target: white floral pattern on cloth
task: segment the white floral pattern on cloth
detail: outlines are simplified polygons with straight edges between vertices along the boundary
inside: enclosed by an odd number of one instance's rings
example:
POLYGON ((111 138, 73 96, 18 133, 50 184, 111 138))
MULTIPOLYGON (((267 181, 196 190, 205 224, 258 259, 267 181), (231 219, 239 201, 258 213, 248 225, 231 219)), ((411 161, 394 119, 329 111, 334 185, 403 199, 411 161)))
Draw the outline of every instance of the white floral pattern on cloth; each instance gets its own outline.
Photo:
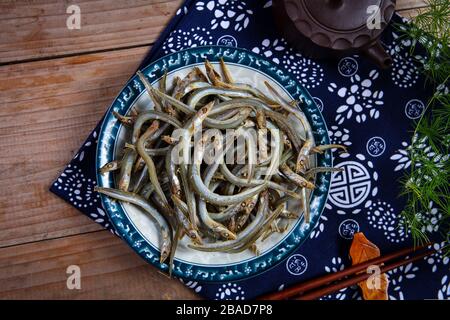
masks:
POLYGON ((213 44, 213 38, 210 33, 206 28, 202 27, 192 27, 189 31, 185 31, 181 29, 173 30, 170 35, 163 44, 162 48, 166 54, 176 52, 183 49, 213 44))
POLYGON ((179 8, 176 12, 176 14, 177 16, 182 15, 186 15, 188 12, 188 8, 185 6, 183 6, 179 8))
POLYGON ((264 39, 261 43, 261 46, 252 48, 254 49, 251 50, 255 53, 262 55, 267 58, 273 61, 274 63, 279 64, 281 60, 273 53, 282 52, 285 48, 286 44, 284 40, 282 39, 276 39, 272 40, 268 39, 264 39))
MULTIPOLYGON (((336 213, 342 215, 349 213, 353 214, 357 214, 361 212, 362 208, 366 208, 372 204, 372 200, 378 193, 378 186, 376 185, 379 176, 372 161, 367 159, 363 154, 356 154, 356 160, 340 162, 334 166, 345 169, 341 172, 336 172, 332 174, 331 186, 326 208, 330 210, 336 208, 336 213)), ((347 158, 347 153, 342 155, 347 158)))
POLYGON ((228 283, 226 284, 222 284, 218 289, 215 295, 216 296, 216 300, 244 300, 245 298, 245 291, 238 284, 234 283, 228 283))
MULTIPOLYGON (((350 139, 350 130, 342 126, 340 126, 332 125, 328 131, 329 133, 330 143, 343 145, 347 147, 351 147, 352 143, 350 139)), ((342 152, 339 156, 341 158, 346 158, 350 156, 350 154, 342 152)))
POLYGON ((435 207, 433 202, 431 201, 428 206, 428 210, 425 211, 427 212, 418 212, 417 215, 418 220, 423 224, 421 231, 422 232, 430 234, 439 231, 440 224, 438 223, 443 220, 442 219, 442 212, 435 207))
POLYGON ((321 233, 325 230, 325 223, 329 220, 323 212, 319 219, 317 224, 313 229, 310 235, 310 239, 314 239, 318 238, 321 233))
POLYGON ((249 24, 250 18, 253 14, 253 12, 245 1, 223 0, 212 0, 208 1, 198 1, 196 4, 196 9, 199 11, 208 10, 213 12, 214 17, 210 22, 212 31, 219 27, 226 30, 231 27, 236 31, 239 32, 246 28, 249 24))
POLYGON ((390 157, 391 160, 397 161, 397 165, 394 169, 394 171, 398 171, 400 170, 409 168, 411 164, 411 161, 409 156, 409 152, 411 148, 407 142, 403 141, 401 144, 403 148, 397 150, 395 154, 390 157))
POLYGON ((439 243, 435 243, 434 242, 433 247, 436 251, 434 254, 424 258, 428 264, 429 265, 431 266, 431 270, 434 274, 437 271, 440 266, 445 266, 446 268, 450 261, 450 257, 446 256, 445 255, 443 250, 444 246, 449 245, 449 244, 445 242, 441 242, 439 243))
POLYGON ((271 60, 275 63, 278 64, 282 63, 283 67, 287 69, 305 88, 310 89, 317 87, 324 81, 324 70, 317 62, 305 57, 288 46, 287 42, 282 38, 269 39, 267 38, 262 41, 260 46, 252 48, 253 52, 260 54, 271 60))
POLYGON ((85 177, 82 171, 78 166, 70 163, 64 171, 60 176, 53 184, 58 190, 66 191, 69 197, 69 201, 75 206, 79 208, 90 208, 96 206, 96 205, 100 198, 98 194, 94 192, 94 188, 96 184, 96 181, 90 178, 85 177))
POLYGON ((263 7, 264 8, 268 8, 272 6, 272 0, 267 0, 269 1, 266 1, 263 7))
POLYGON ((335 120, 339 124, 354 117, 357 123, 361 123, 366 121, 368 117, 375 119, 378 119, 380 114, 379 108, 384 105, 383 98, 384 94, 383 90, 373 90, 374 81, 379 77, 379 72, 376 70, 371 70, 367 78, 362 79, 360 75, 356 74, 350 77, 351 84, 347 87, 345 86, 338 88, 337 83, 330 83, 328 87, 329 92, 336 93, 338 97, 346 100, 337 108, 335 120))
MULTIPOLYGON (((358 287, 355 285, 350 287, 342 289, 334 293, 325 296, 320 298, 320 300, 346 300, 350 299, 355 300, 360 300, 361 298, 358 287)), ((346 266, 345 265, 341 257, 332 257, 330 265, 326 265, 324 268, 327 273, 335 273, 344 270, 346 266)))
POLYGON ((390 241, 395 243, 399 243, 404 241, 409 238, 410 231, 405 228, 404 217, 398 212, 388 203, 384 201, 379 200, 377 201, 371 201, 370 205, 366 209, 366 216, 368 221, 371 226, 379 230, 382 230, 386 239, 390 241))
POLYGON ((298 53, 286 53, 283 57, 283 65, 288 71, 292 73, 295 78, 307 89, 311 89, 316 87, 320 85, 323 81, 324 77, 324 71, 322 67, 316 62, 315 62, 310 59, 305 57, 298 53))
MULTIPOLYGON (((428 138, 429 137, 425 136, 419 140, 416 134, 412 139, 412 143, 421 153, 425 155, 435 163, 439 167, 443 167, 450 157, 450 155, 444 155, 436 154, 432 149, 428 142, 428 138)), ((410 167, 411 163, 411 153, 413 149, 408 143, 403 141, 401 144, 403 148, 398 149, 390 158, 392 160, 397 161, 397 165, 394 169, 394 171, 398 171, 406 169, 410 167)), ((420 167, 420 163, 416 163, 416 167, 420 167)))
POLYGON ((333 257, 331 261, 331 266, 325 266, 324 268, 326 272, 331 273, 331 272, 335 273, 339 271, 341 271, 345 269, 345 265, 343 262, 341 257, 333 257))
POLYGON ((389 287, 388 291, 390 300, 404 300, 405 298, 404 293, 402 288, 405 281, 413 279, 416 277, 416 272, 420 269, 412 263, 407 263, 409 264, 404 265, 392 270, 387 272, 388 277, 389 281, 389 287))
MULTIPOLYGON (((401 39, 396 32, 392 32, 392 34, 394 41, 388 46, 387 51, 392 58, 393 62, 391 68, 391 75, 393 83, 400 88, 407 88, 411 87, 416 84, 419 77, 419 70, 417 65, 412 58, 411 50, 411 46, 412 42, 410 39, 401 39)), ((416 59, 420 59, 420 56, 415 56, 416 59)))
POLYGON ((450 280, 448 275, 444 275, 441 280, 441 284, 442 286, 439 290, 437 296, 438 299, 445 300, 449 300, 450 298, 450 280))
POLYGON ((179 277, 179 281, 189 288, 193 290, 197 293, 200 293, 202 289, 202 285, 200 284, 196 281, 186 281, 180 278, 179 277))
POLYGON ((85 153, 88 152, 88 148, 93 147, 95 147, 97 143, 97 132, 94 130, 87 141, 85 141, 80 151, 75 155, 73 159, 75 159, 81 162, 83 161, 85 157, 85 153))

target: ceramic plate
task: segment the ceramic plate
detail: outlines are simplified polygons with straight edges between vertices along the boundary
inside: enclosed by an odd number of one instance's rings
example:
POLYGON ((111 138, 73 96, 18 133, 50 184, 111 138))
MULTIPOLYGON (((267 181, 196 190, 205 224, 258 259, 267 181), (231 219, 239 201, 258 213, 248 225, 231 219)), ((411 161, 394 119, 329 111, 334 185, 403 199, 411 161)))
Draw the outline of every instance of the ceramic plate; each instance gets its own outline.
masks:
MULTIPOLYGON (((205 281, 228 281, 249 277, 269 269, 286 257, 306 240, 319 219, 327 199, 330 184, 331 174, 317 174, 315 182, 317 187, 310 195, 311 220, 308 224, 302 223, 302 219, 295 221, 285 233, 272 235, 259 246, 260 255, 256 256, 249 251, 236 254, 200 252, 187 247, 187 236, 182 239, 176 252, 173 274, 186 279, 205 281)), ((168 73, 168 84, 176 76, 184 77, 193 66, 203 67, 203 62, 205 58, 212 62, 219 71, 218 60, 223 57, 230 69, 234 78, 242 82, 250 84, 267 93, 264 81, 268 81, 289 99, 303 99, 305 103, 303 110, 310 122, 316 144, 329 144, 328 130, 323 118, 314 101, 306 90, 289 76, 287 72, 260 56, 242 49, 217 46, 193 48, 166 56, 152 63, 142 70, 153 85, 157 84, 166 69, 168 73)), ((162 270, 167 271, 168 264, 160 264, 156 226, 149 217, 133 206, 114 201, 102 195, 102 203, 117 232, 141 257, 162 270)), ((128 82, 111 105, 104 119, 98 141, 96 164, 97 169, 116 158, 123 146, 127 131, 112 115, 113 110, 126 115, 131 108, 141 109, 151 103, 142 83, 135 75, 128 82)), ((318 166, 332 166, 332 157, 329 151, 310 159, 318 166)), ((115 187, 114 175, 111 173, 103 175, 97 174, 98 185, 102 187, 115 187)))

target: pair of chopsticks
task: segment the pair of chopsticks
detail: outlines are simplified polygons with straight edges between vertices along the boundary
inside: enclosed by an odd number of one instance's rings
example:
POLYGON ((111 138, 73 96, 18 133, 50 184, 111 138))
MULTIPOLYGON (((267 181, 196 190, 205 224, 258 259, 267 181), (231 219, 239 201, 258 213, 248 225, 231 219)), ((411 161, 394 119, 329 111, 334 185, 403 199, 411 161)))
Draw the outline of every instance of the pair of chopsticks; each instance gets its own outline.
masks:
POLYGON ((382 274, 406 264, 423 258, 436 252, 433 248, 425 250, 429 244, 423 246, 403 249, 383 256, 378 257, 356 265, 354 265, 341 271, 310 280, 287 288, 281 291, 267 294, 257 298, 263 300, 280 300, 284 299, 307 300, 314 300, 326 295, 330 294, 368 279, 373 274, 366 272, 368 267, 374 265, 380 265, 380 274, 382 274), (415 254, 407 258, 404 257, 410 254, 415 254))

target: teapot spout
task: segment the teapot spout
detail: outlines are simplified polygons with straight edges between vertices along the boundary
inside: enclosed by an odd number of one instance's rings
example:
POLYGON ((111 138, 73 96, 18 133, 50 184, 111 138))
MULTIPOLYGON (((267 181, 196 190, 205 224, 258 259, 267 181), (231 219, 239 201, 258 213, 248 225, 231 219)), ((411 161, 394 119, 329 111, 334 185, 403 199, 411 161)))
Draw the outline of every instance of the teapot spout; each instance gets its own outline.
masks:
POLYGON ((391 56, 387 53, 380 43, 379 41, 375 41, 370 45, 363 50, 363 54, 373 61, 377 66, 383 69, 385 69, 389 68, 392 64, 392 60, 391 56))

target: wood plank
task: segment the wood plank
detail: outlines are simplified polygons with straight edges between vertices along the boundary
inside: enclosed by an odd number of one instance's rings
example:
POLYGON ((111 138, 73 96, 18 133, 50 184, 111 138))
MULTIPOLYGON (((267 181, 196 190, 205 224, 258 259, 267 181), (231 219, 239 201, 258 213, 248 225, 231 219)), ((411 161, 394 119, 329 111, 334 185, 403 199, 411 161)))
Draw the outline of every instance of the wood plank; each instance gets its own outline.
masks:
POLYGON ((418 8, 422 7, 427 6, 426 0, 397 0, 396 5, 396 9, 399 10, 403 10, 407 9, 418 8))
POLYGON ((181 0, 120 0, 116 1, 102 0, 79 0, 75 1, 41 0, 34 1, 22 0, 15 1, 5 0, 0 0, 0 63, 58 56, 70 54, 151 44, 156 38, 180 5, 181 0), (81 28, 77 30, 69 30, 66 25, 66 21, 69 16, 66 12, 67 7, 71 4, 79 5, 81 12, 81 28))
POLYGON ((403 17, 409 19, 411 19, 418 15, 421 12, 427 10, 428 7, 420 7, 422 8, 417 8, 409 9, 398 11, 399 14, 403 17))
POLYGON ((199 297, 177 280, 168 278, 158 272, 156 268, 149 265, 118 238, 107 231, 100 231, 81 235, 73 236, 60 239, 49 240, 0 249, 0 299, 198 299, 199 297), (66 285, 67 277, 66 270, 69 265, 76 265, 80 267, 81 275, 81 290, 69 290, 66 285))
MULTIPOLYGON (((115 1, 103 0, 82 0, 74 1, 42 0, 34 1, 20 0, 16 1, 0 0, 0 63, 57 56, 62 55, 150 44, 155 40, 164 26, 182 2, 181 0, 134 0, 130 1, 122 0, 115 1), (67 15, 66 10, 71 3, 81 6, 81 30, 69 30, 66 26, 67 15)), ((397 10, 402 10, 426 6, 425 0, 397 0, 397 10)))
POLYGON ((142 59, 148 49, 143 47, 66 58, 9 65, 0 67, 0 74, 4 75, 0 80, 0 101, 2 101, 0 129, 0 147, 2 154, 0 161, 0 247, 97 230, 101 228, 47 190, 49 186, 72 157, 99 120, 115 96, 142 59))

